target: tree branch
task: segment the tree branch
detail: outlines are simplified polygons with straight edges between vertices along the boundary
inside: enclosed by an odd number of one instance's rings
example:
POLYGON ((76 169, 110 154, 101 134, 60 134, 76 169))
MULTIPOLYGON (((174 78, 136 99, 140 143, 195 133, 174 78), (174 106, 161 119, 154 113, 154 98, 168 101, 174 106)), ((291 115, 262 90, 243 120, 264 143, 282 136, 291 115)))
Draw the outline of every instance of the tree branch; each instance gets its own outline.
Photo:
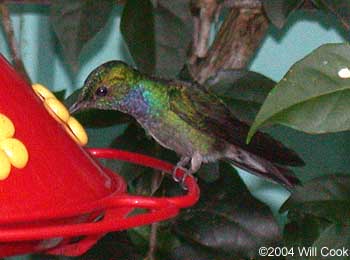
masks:
MULTIPOLYGON (((0 4, 32 4, 47 5, 51 5, 51 0, 0 0, 0 4)), ((116 0, 116 3, 119 4, 124 4, 126 0, 116 0)))
MULTIPOLYGON (((157 235, 159 224, 160 223, 156 222, 151 225, 151 229, 149 237, 149 247, 146 259, 149 260, 156 260, 155 256, 157 249, 157 235)), ((159 189, 162 182, 164 178, 165 173, 155 170, 152 178, 151 187, 152 195, 159 189)), ((160 154, 160 146, 156 144, 156 154, 160 154)))
POLYGON ((192 9, 194 16, 194 27, 193 48, 193 52, 194 58, 199 57, 203 57, 206 55, 208 47, 208 40, 210 35, 211 25, 219 7, 217 0, 198 0, 192 5, 192 9))
POLYGON ((261 0, 224 0, 223 5, 224 7, 235 8, 261 8, 262 4, 261 0))
POLYGON ((0 4, 1 18, 2 16, 2 22, 7 39, 9 46, 10 52, 12 57, 12 61, 15 68, 24 78, 26 80, 30 83, 31 81, 26 71, 25 67, 21 58, 20 51, 17 46, 14 34, 14 32, 11 20, 9 11, 6 5, 4 4, 0 4))
POLYGON ((245 68, 255 51, 259 46, 266 33, 269 23, 263 12, 261 5, 257 9, 254 4, 254 8, 232 8, 229 13, 216 36, 215 40, 206 55, 197 59, 190 59, 189 69, 192 77, 200 83, 202 83, 210 77, 215 75, 219 70, 226 69, 240 69, 245 68))
POLYGON ((159 224, 160 223, 156 222, 151 225, 151 229, 149 239, 149 248, 148 253, 146 259, 149 260, 155 260, 155 255, 157 248, 157 233, 159 224))
POLYGON ((0 0, 0 4, 35 4, 46 5, 50 5, 51 3, 51 1, 49 0, 0 0))

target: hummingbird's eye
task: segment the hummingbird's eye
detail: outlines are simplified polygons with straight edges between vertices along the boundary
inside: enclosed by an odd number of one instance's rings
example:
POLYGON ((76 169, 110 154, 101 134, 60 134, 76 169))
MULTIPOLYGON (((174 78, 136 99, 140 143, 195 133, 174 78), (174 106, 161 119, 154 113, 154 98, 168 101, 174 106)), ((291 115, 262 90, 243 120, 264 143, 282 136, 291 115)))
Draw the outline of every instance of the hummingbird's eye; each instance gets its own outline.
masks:
POLYGON ((102 97, 107 95, 108 91, 107 87, 106 86, 102 86, 98 88, 97 89, 95 93, 96 95, 102 97))

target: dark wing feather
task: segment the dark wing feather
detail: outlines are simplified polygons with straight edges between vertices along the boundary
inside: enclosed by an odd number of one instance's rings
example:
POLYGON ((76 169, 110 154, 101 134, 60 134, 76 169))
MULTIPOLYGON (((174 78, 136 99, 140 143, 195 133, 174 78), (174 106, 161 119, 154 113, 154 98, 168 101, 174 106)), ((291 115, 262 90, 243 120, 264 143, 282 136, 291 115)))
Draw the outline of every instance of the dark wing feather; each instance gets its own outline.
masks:
POLYGON ((199 85, 190 85, 189 83, 178 81, 168 82, 169 90, 169 95, 170 109, 182 119, 192 126, 205 133, 213 137, 218 138, 232 144, 240 147, 254 154, 273 162, 284 165, 297 166, 301 166, 305 164, 296 153, 285 146, 268 135, 261 132, 257 132, 248 146, 245 141, 249 130, 249 125, 235 118, 230 111, 222 101, 203 87, 199 85))

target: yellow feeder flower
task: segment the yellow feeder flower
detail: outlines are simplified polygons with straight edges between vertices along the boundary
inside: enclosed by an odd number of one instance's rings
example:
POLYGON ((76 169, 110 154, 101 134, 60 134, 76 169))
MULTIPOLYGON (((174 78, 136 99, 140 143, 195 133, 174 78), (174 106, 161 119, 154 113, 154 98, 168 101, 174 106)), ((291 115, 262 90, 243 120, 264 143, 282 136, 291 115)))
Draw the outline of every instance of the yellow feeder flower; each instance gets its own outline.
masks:
POLYGON ((0 166, 1 164, 0 171, 0 180, 4 180, 5 179, 9 176, 11 169, 11 164, 9 159, 4 151, 0 150, 0 166))
POLYGON ((0 142, 0 149, 5 152, 11 164, 15 167, 20 169, 25 167, 28 161, 28 153, 26 148, 23 144, 23 143, 18 140, 14 138, 8 138, 1 141, 0 142))
POLYGON ((78 139, 79 143, 83 146, 87 144, 88 140, 88 137, 84 129, 80 123, 74 117, 70 117, 68 121, 67 120, 67 124, 69 128, 72 132, 74 136, 78 139))
POLYGON ((40 84, 33 84, 32 87, 36 94, 43 100, 44 100, 51 97, 54 98, 55 98, 54 94, 49 90, 47 88, 40 84))
POLYGON ((50 98, 45 99, 45 100, 44 104, 49 107, 49 108, 54 114, 56 116, 65 123, 67 122, 70 117, 69 111, 67 109, 58 99, 50 97, 50 98))
POLYGON ((35 92, 42 100, 46 108, 51 115, 59 122, 63 125, 65 129, 68 133, 78 144, 83 146, 87 144, 88 140, 88 137, 83 127, 75 118, 70 116, 69 112, 65 106, 54 96, 52 92, 42 85, 40 84, 33 84, 33 88, 35 92))
POLYGON ((1 164, 0 171, 0 180, 6 179, 9 175, 11 171, 11 165, 15 167, 20 169, 25 167, 28 161, 29 157, 28 152, 26 148, 22 142, 17 139, 13 138, 15 131, 15 127, 11 120, 5 115, 0 113, 0 166, 1 164))
POLYGON ((9 118, 2 114, 0 114, 0 140, 2 140, 6 138, 9 138, 13 136, 15 132, 15 128, 12 122, 9 118))

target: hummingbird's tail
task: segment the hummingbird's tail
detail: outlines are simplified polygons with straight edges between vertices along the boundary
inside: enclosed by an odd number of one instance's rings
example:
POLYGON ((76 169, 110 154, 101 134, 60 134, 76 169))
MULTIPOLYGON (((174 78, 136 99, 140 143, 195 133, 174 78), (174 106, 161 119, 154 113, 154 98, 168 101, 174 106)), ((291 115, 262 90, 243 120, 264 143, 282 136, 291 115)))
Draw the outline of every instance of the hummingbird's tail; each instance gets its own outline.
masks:
POLYGON ((299 179, 297 178, 291 170, 285 167, 278 165, 258 156, 246 151, 233 146, 227 151, 226 155, 225 160, 237 167, 255 175, 268 179, 283 185, 290 190, 300 183, 299 179))

